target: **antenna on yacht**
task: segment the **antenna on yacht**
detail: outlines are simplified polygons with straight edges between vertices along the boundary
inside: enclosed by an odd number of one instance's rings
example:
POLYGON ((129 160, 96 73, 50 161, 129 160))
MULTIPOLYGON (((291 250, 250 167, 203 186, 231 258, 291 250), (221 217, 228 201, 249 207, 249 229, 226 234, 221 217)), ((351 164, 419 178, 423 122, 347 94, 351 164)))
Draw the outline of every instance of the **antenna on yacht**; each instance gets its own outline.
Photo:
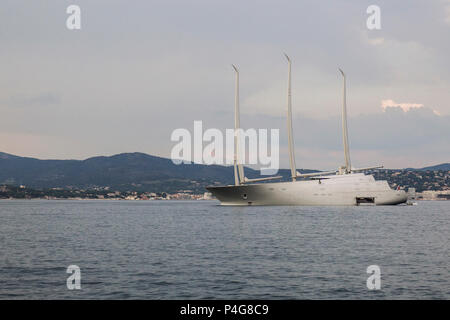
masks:
POLYGON ((345 173, 351 173, 351 166, 349 150, 348 135, 347 121, 346 102, 346 77, 344 72, 339 68, 339 70, 343 77, 343 97, 342 116, 342 120, 343 140, 345 159, 345 173))
POLYGON ((240 160, 240 121, 239 98, 239 72, 236 66, 232 64, 232 66, 235 71, 236 78, 235 79, 235 121, 234 144, 234 165, 235 181, 235 185, 240 185, 240 183, 244 182, 244 169, 241 161, 240 160))
POLYGON ((285 52, 284 54, 288 62, 288 78, 287 101, 287 122, 288 138, 289 150, 290 164, 292 181, 296 181, 297 175, 295 160, 294 147, 293 136, 292 119, 291 96, 291 61, 288 55, 285 52))

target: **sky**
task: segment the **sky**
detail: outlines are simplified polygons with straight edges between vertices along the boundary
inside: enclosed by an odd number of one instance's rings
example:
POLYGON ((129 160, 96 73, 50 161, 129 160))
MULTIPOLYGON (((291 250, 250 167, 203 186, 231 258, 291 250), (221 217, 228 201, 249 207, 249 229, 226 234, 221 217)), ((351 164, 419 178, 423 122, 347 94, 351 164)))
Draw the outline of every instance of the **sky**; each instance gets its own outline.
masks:
POLYGON ((204 128, 233 128, 234 105, 234 72, 230 64, 238 65, 240 73, 241 124, 243 128, 280 128, 280 167, 288 167, 286 128, 286 108, 287 64, 283 54, 288 53, 292 61, 292 104, 297 168, 334 169, 344 162, 340 123, 342 80, 337 68, 342 68, 347 76, 347 105, 351 160, 355 168, 382 164, 388 168, 421 167, 450 161, 450 0, 417 1, 241 1, 187 1, 63 0, 43 1, 4 0, 0 5, 0 152, 44 159, 77 159, 128 152, 141 152, 168 158, 175 143, 170 140, 171 133, 178 128, 193 130, 193 120, 202 120, 204 128), (81 30, 70 30, 66 27, 67 7, 76 3, 81 9, 81 30), (366 11, 370 5, 380 6, 381 30, 368 30, 366 23, 370 15, 366 11))

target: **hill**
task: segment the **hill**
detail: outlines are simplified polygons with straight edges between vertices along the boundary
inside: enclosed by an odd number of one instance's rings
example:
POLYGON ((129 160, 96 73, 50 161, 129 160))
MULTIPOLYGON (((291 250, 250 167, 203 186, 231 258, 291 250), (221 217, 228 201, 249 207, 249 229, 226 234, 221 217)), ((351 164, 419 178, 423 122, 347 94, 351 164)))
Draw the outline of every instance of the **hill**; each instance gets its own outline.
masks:
POLYGON ((446 171, 450 171, 450 163, 445 163, 437 165, 421 168, 422 169, 417 169, 415 170, 426 171, 439 171, 441 170, 446 171))
MULTIPOLYGON (((0 184, 17 185, 24 185, 34 188, 69 188, 86 189, 100 187, 108 187, 114 190, 127 191, 132 190, 158 192, 175 192, 179 190, 189 189, 195 192, 204 192, 207 185, 218 184, 230 184, 234 182, 233 173, 233 168, 229 166, 189 164, 175 165, 171 160, 142 153, 125 153, 107 157, 103 156, 90 158, 85 160, 43 160, 25 157, 20 157, 0 152, 0 184)), ((260 176, 260 171, 246 168, 246 177, 255 178, 260 176)), ((288 170, 280 170, 280 174, 288 176, 288 170)), ((314 170, 302 170, 302 172, 314 172, 314 170)))
MULTIPOLYGON (((31 188, 40 189, 58 188, 71 189, 85 189, 106 188, 119 191, 136 191, 173 193, 183 190, 191 190, 195 193, 204 193, 206 185, 221 184, 234 184, 233 166, 189 164, 176 165, 169 159, 163 158, 142 153, 123 153, 107 157, 103 156, 89 158, 85 160, 42 160, 34 158, 22 157, 0 152, 0 185, 24 185, 31 188)), ((404 174, 398 174, 398 170, 378 170, 373 173, 377 179, 386 179, 394 187, 398 185, 414 187, 418 190, 441 189, 448 186, 450 162, 438 165, 417 169, 404 169, 404 174), (432 172, 437 170, 442 172, 437 175, 432 172)), ((246 177, 251 178, 260 177, 259 170, 246 168, 246 177)), ((281 169, 278 174, 283 176, 286 181, 290 175, 290 171, 286 169, 281 169)), ((315 172, 319 170, 298 170, 303 173, 315 172)))

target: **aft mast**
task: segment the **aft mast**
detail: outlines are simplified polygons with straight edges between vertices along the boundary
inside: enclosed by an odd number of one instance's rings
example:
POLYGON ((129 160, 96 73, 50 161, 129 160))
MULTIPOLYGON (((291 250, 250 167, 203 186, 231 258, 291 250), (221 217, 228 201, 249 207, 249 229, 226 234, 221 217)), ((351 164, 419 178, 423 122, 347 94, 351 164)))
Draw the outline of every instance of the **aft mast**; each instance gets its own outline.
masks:
POLYGON ((287 129, 288 133, 289 155, 292 181, 296 181, 297 175, 295 160, 294 145, 293 136, 292 119, 291 96, 291 61, 287 54, 284 55, 287 59, 289 68, 288 69, 288 78, 287 101, 287 129))
POLYGON ((244 182, 244 169, 242 163, 240 159, 240 121, 239 98, 239 72, 236 66, 232 65, 235 71, 235 117, 234 148, 234 167, 235 181, 235 185, 239 185, 244 182))
POLYGON ((345 159, 345 173, 351 173, 351 166, 349 150, 348 134, 347 121, 346 100, 346 77, 344 73, 340 68, 339 70, 343 77, 343 95, 342 116, 342 120, 343 140, 345 159))

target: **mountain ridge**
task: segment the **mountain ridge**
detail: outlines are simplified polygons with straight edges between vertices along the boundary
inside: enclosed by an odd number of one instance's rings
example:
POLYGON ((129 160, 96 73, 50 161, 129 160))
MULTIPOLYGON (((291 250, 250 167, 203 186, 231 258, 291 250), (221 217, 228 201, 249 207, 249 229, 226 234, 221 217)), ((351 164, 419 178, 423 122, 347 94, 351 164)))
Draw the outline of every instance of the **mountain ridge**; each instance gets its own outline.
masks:
MULTIPOLYGON (((176 165, 169 159, 140 152, 122 153, 109 156, 96 156, 87 158, 83 160, 72 160, 40 159, 29 157, 22 157, 6 153, 0 151, 0 184, 23 185, 35 188, 76 188, 83 189, 101 187, 108 187, 112 189, 126 191, 130 190, 175 192, 180 190, 189 189, 195 192, 203 192, 206 185, 221 184, 234 184, 233 166, 207 165, 193 163, 176 165)), ((260 177, 260 171, 245 167, 247 178, 260 177)), ((427 170, 440 170, 435 168, 450 168, 450 163, 438 164, 440 165, 426 167, 427 170)), ((290 169, 280 169, 278 174, 283 176, 285 180, 289 179, 290 169)), ((317 172, 320 170, 308 169, 299 169, 301 173, 317 172)), ((409 169, 411 170, 424 170, 425 169, 409 169)))
MULTIPOLYGON (((169 159, 138 152, 132 153, 123 153, 110 156, 97 156, 88 158, 84 160, 44 160, 26 157, 21 157, 0 152, 0 184, 25 185, 34 188, 76 188, 83 189, 99 187, 109 187, 116 190, 127 191, 131 190, 142 191, 158 191, 173 192, 185 189, 191 189, 196 192, 205 192, 204 186, 215 184, 233 184, 233 167, 229 166, 193 164, 184 164, 176 165, 169 159)), ((250 178, 255 178, 259 176, 259 171, 246 167, 246 175, 250 178)), ((303 170, 303 172, 314 172, 314 170, 303 170)))

